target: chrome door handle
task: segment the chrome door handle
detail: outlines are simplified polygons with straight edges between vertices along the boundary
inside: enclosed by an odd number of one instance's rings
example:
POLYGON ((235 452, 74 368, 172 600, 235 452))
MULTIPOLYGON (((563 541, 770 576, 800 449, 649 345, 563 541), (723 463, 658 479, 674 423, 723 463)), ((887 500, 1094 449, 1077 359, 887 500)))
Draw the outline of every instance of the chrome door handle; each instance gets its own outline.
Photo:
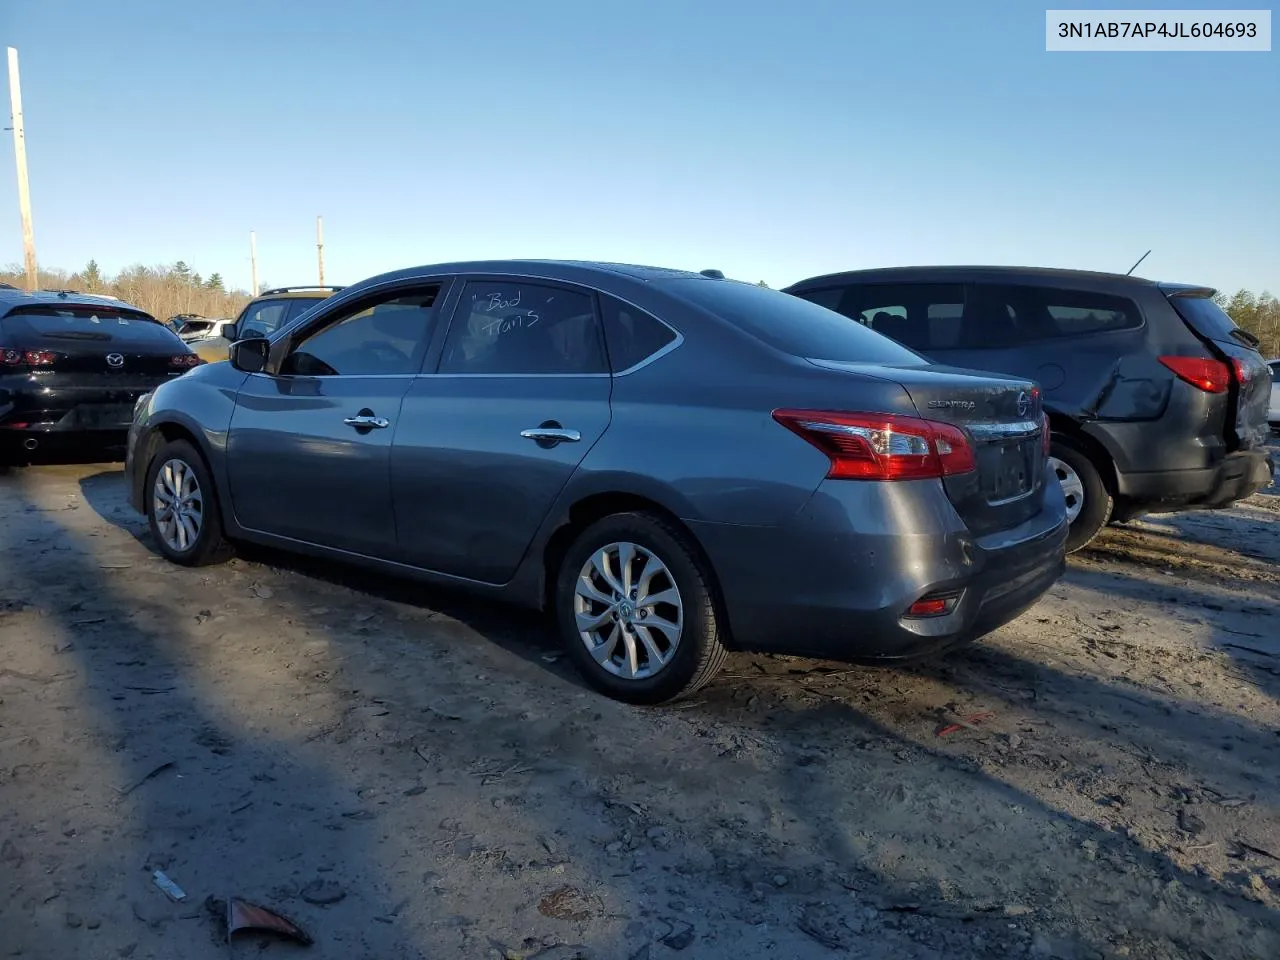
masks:
POLYGON ((390 425, 390 421, 385 418, 373 416, 361 415, 347 418, 343 421, 346 425, 358 428, 374 428, 381 429, 386 428, 390 425))
POLYGON ((581 440, 581 433, 576 430, 557 428, 540 427, 522 430, 520 436, 527 439, 544 442, 550 441, 555 442, 577 442, 581 440))

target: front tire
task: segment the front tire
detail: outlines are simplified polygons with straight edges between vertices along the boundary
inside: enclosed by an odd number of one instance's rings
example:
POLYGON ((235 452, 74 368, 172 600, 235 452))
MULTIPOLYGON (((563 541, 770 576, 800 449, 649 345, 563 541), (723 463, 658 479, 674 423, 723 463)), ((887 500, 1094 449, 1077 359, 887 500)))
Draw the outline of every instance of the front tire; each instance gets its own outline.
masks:
POLYGON ((222 562, 230 558, 233 551, 225 539, 214 485, 203 456, 186 440, 175 440, 167 443, 157 452, 148 466, 145 493, 146 513, 152 535, 159 550, 165 558, 180 565, 196 567, 222 562))
POLYGON ((709 682, 722 668, 727 656, 709 570, 687 533, 662 517, 635 511, 606 517, 582 531, 567 552, 557 574, 554 609, 557 627, 567 651, 591 686, 612 698, 634 704, 652 705, 687 697, 709 682))
POLYGON ((1067 554, 1081 550, 1093 540, 1110 519, 1114 502, 1100 471, 1088 455, 1066 438, 1053 436, 1048 467, 1062 485, 1070 525, 1066 547, 1067 554))

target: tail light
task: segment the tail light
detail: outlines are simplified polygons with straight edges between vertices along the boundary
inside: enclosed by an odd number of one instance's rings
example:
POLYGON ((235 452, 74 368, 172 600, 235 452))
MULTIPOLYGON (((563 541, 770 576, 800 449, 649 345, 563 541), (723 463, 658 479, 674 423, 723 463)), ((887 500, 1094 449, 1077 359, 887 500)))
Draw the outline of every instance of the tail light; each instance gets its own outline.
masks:
POLYGON ((1217 360, 1179 356, 1161 356, 1159 361, 1182 380, 1208 393, 1219 394, 1227 391, 1231 381, 1231 368, 1225 363, 1217 360))
POLYGON ((177 355, 170 358, 170 365, 177 368, 191 368, 204 362, 197 354, 189 354, 185 355, 177 355))
POLYGON ((0 366, 11 367, 30 367, 51 366, 56 362, 57 356, 53 351, 24 351, 12 349, 0 349, 0 366))
POLYGON ((774 419, 827 455, 832 462, 827 476, 832 479, 895 480, 937 478, 976 470, 976 455, 971 441, 961 429, 951 424, 898 415, 803 410, 776 410, 773 414, 774 419))

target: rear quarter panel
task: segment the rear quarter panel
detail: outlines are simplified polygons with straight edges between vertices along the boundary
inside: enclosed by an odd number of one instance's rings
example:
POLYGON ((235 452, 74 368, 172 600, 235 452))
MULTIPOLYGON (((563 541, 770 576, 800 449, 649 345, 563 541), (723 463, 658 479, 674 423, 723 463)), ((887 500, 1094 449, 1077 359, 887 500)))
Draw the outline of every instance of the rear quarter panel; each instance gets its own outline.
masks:
POLYGON ((822 482, 830 465, 827 457, 772 419, 772 410, 785 407, 852 410, 867 409, 916 415, 916 410, 905 390, 891 381, 814 369, 813 365, 777 354, 757 343, 739 340, 735 331, 715 326, 702 317, 667 313, 667 318, 686 338, 678 348, 633 372, 613 377, 611 425, 573 477, 564 494, 568 504, 599 492, 631 492, 656 500, 684 519, 737 524, 776 524, 796 515, 822 482))

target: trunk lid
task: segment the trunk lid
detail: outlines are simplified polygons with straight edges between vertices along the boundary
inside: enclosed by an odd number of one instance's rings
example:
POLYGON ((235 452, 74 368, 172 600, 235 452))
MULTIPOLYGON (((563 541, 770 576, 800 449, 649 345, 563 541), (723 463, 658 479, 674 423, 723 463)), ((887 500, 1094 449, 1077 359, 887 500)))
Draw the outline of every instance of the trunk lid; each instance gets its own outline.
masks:
POLYGON ((173 332, 143 313, 92 306, 52 304, 19 308, 0 319, 0 349, 25 353, 33 351, 53 354, 52 363, 41 363, 40 369, 70 373, 143 374, 165 374, 175 371, 170 358, 193 352, 173 332))
POLYGON ((891 380, 907 391, 921 418, 957 425, 972 438, 978 468, 972 472, 943 478, 947 495, 966 524, 977 535, 1014 527, 1039 513, 1046 473, 1040 389, 1030 380, 937 365, 869 365, 810 360, 817 365, 891 380))
POLYGON ((1216 292, 1211 288, 1174 284, 1160 284, 1161 288, 1176 312, 1219 361, 1226 363, 1230 370, 1229 407, 1225 430, 1229 450, 1261 448, 1267 444, 1269 433, 1268 413, 1271 383, 1270 371, 1258 350, 1259 342, 1252 334, 1238 327, 1228 314, 1212 299, 1216 292))

